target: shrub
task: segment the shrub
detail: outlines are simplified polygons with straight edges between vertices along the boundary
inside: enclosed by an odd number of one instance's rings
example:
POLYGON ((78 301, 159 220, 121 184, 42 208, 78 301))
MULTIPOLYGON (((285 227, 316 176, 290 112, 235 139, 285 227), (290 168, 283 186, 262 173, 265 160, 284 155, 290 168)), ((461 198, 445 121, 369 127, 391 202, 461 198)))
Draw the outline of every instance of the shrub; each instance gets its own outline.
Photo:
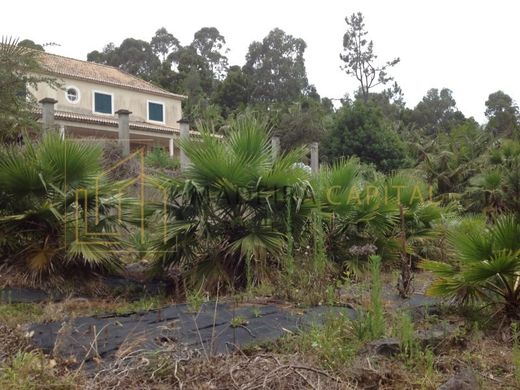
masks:
POLYGON ((177 158, 173 158, 163 149, 159 147, 154 147, 151 151, 146 154, 145 160, 145 164, 153 168, 166 169, 171 170, 175 170, 179 168, 179 161, 177 158))
POLYGON ((518 319, 520 315, 520 224, 515 216, 509 215, 503 215, 496 220, 494 224, 487 226, 476 223, 471 228, 467 227, 462 231, 452 231, 448 237, 456 263, 450 264, 433 261, 422 261, 422 267, 433 272, 438 278, 428 290, 429 294, 436 296, 447 296, 458 300, 463 303, 483 301, 490 304, 498 304, 507 316, 518 319))
POLYGON ((119 261, 111 252, 118 244, 114 238, 104 236, 103 241, 91 234, 115 232, 119 220, 112 214, 122 199, 116 195, 110 194, 102 179, 100 167, 101 151, 97 146, 62 139, 56 134, 46 134, 38 144, 19 147, 14 146, 2 151, 3 156, 0 160, 0 259, 32 279, 41 279, 48 276, 76 275, 79 270, 88 272, 114 269, 119 266, 119 261))
POLYGON ((180 143, 192 163, 182 179, 166 179, 164 186, 168 188, 169 198, 167 213, 168 225, 166 240, 163 236, 156 246, 162 253, 154 259, 157 272, 176 267, 190 275, 193 284, 205 279, 209 289, 216 287, 219 280, 229 286, 242 287, 262 282, 271 267, 284 267, 284 253, 288 249, 287 217, 290 213, 293 238, 297 236, 299 227, 302 223, 302 201, 306 187, 307 172, 294 164, 302 158, 304 150, 300 149, 274 158, 266 124, 257 118, 247 115, 230 122, 228 136, 223 139, 218 138, 201 126, 201 138, 180 143), (287 199, 291 199, 289 212, 287 199))

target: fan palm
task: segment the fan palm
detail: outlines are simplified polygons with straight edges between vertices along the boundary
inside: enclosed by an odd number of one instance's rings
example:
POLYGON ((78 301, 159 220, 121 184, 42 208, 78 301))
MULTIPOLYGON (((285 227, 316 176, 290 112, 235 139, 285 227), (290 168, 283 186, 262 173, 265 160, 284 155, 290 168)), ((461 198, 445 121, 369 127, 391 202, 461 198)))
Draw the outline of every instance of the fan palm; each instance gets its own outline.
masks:
MULTIPOLYGON (((357 259, 357 255, 352 255, 352 248, 361 247, 374 244, 378 237, 382 237, 390 231, 397 221, 398 212, 394 205, 389 204, 384 201, 384 192, 380 184, 367 181, 363 174, 363 167, 357 158, 338 161, 329 167, 323 167, 318 176, 313 182, 316 194, 316 200, 319 210, 324 216, 325 243, 327 251, 332 260, 342 262, 347 259, 353 260, 357 259)), ((366 259, 369 255, 374 253, 367 253, 366 259)))
POLYGON ((37 88, 38 83, 46 83, 56 89, 60 86, 54 78, 47 76, 45 70, 39 60, 40 52, 20 45, 16 39, 2 37, 0 41, 0 143, 9 143, 14 142, 22 129, 39 127, 35 119, 33 110, 36 106, 36 100, 27 88, 37 88))
POLYGON ((96 234, 113 234, 118 224, 118 216, 113 211, 121 202, 120 196, 109 195, 100 178, 101 150, 98 146, 61 139, 57 134, 48 133, 36 145, 16 146, 1 151, 0 166, 0 259, 31 278, 41 280, 47 277, 58 277, 81 270, 98 271, 117 267, 119 263, 112 253, 116 244, 114 238, 99 238, 96 234))
POLYGON ((210 289, 220 280, 236 287, 242 287, 249 283, 255 283, 273 266, 283 265, 284 255, 288 248, 288 229, 294 234, 302 224, 303 198, 308 187, 308 173, 296 164, 303 156, 305 152, 302 148, 274 158, 266 122, 250 115, 244 115, 229 123, 227 137, 223 139, 216 137, 202 125, 197 126, 202 130, 200 139, 187 140, 181 144, 191 163, 183 179, 168 179, 162 185, 169 190, 166 236, 161 238, 155 249, 160 253, 155 260, 156 270, 176 269, 190 274, 194 283, 204 280, 210 289))
POLYGON ((454 230, 449 237, 449 242, 452 248, 456 263, 450 264, 433 261, 422 261, 422 267, 435 273, 439 277, 428 290, 431 295, 452 297, 464 303, 482 301, 501 305, 507 315, 512 318, 520 318, 520 224, 517 218, 511 215, 503 215, 498 218, 493 225, 487 226, 482 222, 473 224, 471 228, 466 227, 462 231, 454 230))

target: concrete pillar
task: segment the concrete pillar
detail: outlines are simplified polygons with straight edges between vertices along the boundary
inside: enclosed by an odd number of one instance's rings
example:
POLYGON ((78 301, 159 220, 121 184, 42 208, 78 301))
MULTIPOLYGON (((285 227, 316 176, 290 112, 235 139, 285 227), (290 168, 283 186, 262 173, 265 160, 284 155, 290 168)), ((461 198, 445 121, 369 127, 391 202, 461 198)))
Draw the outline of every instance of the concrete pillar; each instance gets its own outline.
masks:
POLYGON ((59 132, 61 139, 64 139, 65 137, 65 127, 64 125, 60 125, 60 129, 59 132))
POLYGON ((129 121, 129 115, 132 113, 128 110, 124 109, 119 109, 116 113, 118 116, 119 123, 118 128, 118 134, 119 146, 121 147, 123 156, 128 156, 130 152, 130 144, 129 121))
POLYGON ((170 158, 173 158, 174 156, 174 139, 172 136, 169 140, 169 154, 170 158))
POLYGON ((279 157, 280 153, 280 138, 275 136, 271 138, 271 143, 272 155, 273 161, 275 160, 279 157))
MULTIPOLYGON (((183 118, 177 122, 180 126, 180 137, 181 141, 189 138, 189 120, 183 118)), ((182 172, 186 170, 186 169, 190 163, 189 159, 181 147, 180 154, 180 167, 182 172)))
POLYGON ((47 129, 55 128, 54 127, 55 123, 54 120, 54 116, 55 110, 54 106, 57 102, 57 100, 50 98, 45 98, 39 101, 42 107, 42 117, 43 127, 47 129))
POLYGON ((314 142, 310 144, 311 162, 311 169, 312 173, 318 173, 319 169, 319 149, 318 142, 314 142))

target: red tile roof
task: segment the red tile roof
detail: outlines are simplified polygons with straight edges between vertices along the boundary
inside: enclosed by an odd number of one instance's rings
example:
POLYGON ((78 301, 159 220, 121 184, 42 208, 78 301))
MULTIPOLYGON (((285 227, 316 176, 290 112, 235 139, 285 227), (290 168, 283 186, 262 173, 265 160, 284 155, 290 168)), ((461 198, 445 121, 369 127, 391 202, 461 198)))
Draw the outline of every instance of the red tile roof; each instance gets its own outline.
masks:
POLYGON ((48 53, 41 53, 41 58, 42 64, 50 74, 81 80, 98 82, 99 83, 158 95, 180 99, 186 98, 186 96, 172 93, 150 83, 115 67, 86 61, 79 60, 48 53))

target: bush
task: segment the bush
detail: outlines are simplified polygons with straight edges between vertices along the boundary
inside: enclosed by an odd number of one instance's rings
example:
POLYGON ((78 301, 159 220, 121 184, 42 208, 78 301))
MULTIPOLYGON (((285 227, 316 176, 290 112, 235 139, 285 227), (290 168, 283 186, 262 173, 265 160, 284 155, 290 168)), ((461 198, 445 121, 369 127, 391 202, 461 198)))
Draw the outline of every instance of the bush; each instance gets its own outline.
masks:
POLYGON ((270 139, 264 122, 252 116, 241 116, 230 123, 228 136, 221 140, 203 128, 200 140, 185 140, 181 145, 192 163, 181 179, 166 179, 163 185, 168 189, 169 197, 167 213, 167 237, 161 237, 157 244, 160 253, 154 261, 158 272, 175 268, 190 275, 192 284, 196 285, 205 281, 210 289, 216 287, 219 281, 229 286, 240 287, 261 283, 271 267, 284 267, 284 254, 288 247, 287 229, 289 216, 293 235, 297 236, 302 214, 301 200, 305 193, 307 172, 296 164, 305 153, 302 149, 273 158, 270 139))
POLYGON ((170 157, 170 155, 163 149, 159 147, 155 147, 149 152, 148 152, 145 158, 145 164, 153 168, 173 170, 177 170, 179 168, 180 164, 178 159, 170 157))
POLYGON ((359 102, 343 106, 337 113, 332 127, 325 136, 321 148, 324 156, 331 162, 343 157, 358 156, 362 162, 374 164, 380 171, 389 172, 407 165, 405 145, 390 124, 386 123, 383 116, 377 107, 359 102))
POLYGON ((108 216, 119 206, 122 199, 109 191, 101 176, 101 149, 94 145, 62 139, 56 134, 49 133, 38 143, 21 147, 15 146, 3 150, 0 162, 0 260, 26 275, 32 280, 52 276, 77 275, 79 271, 91 272, 111 270, 119 266, 119 261, 111 251, 117 247, 117 239, 104 236, 102 241, 90 233, 115 232, 120 223, 116 218, 108 216))
POLYGON ((488 226, 475 222, 473 226, 461 231, 454 230, 449 235, 448 239, 452 249, 455 263, 451 264, 433 261, 422 261, 422 267, 433 272, 438 278, 428 290, 429 294, 436 296, 447 296, 458 300, 463 303, 475 303, 482 302, 499 304, 504 313, 511 318, 520 318, 520 224, 517 217, 510 215, 502 215, 494 223, 488 226))

